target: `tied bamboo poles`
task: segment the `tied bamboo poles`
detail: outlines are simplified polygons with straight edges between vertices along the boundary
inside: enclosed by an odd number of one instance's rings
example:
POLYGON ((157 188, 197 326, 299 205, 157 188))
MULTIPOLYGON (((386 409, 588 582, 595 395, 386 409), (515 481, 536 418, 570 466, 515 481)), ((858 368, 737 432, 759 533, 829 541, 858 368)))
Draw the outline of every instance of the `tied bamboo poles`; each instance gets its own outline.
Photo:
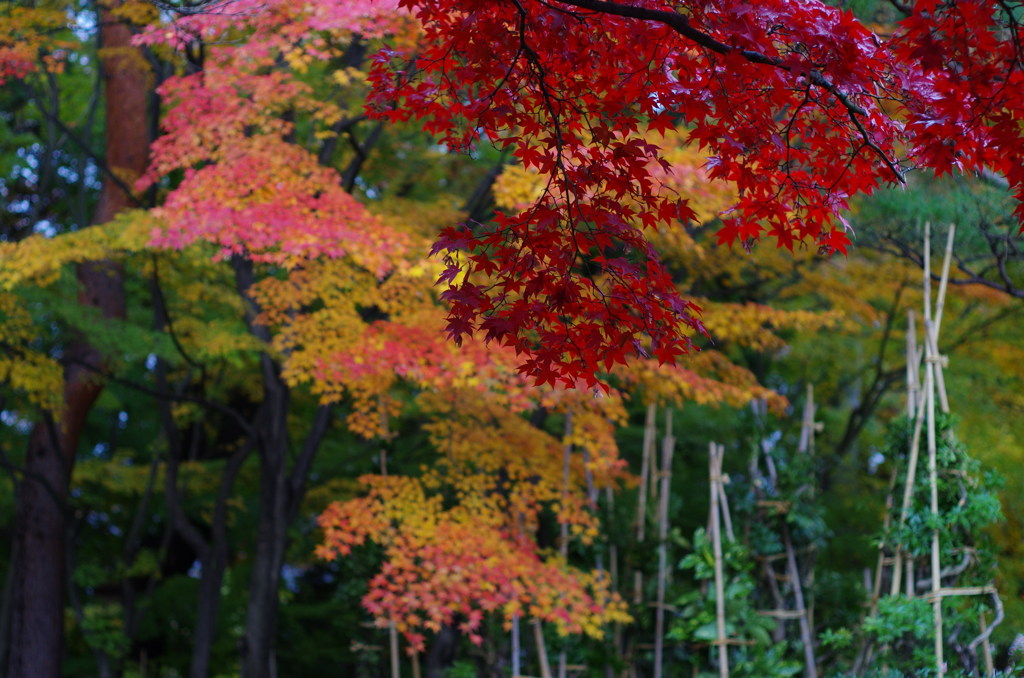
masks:
MULTIPOLYGON (((929 509, 933 521, 928 567, 931 579, 914 582, 915 567, 912 558, 908 558, 898 542, 894 544, 893 568, 890 595, 897 595, 901 590, 902 562, 906 567, 906 592, 909 597, 915 596, 917 588, 930 588, 926 600, 932 604, 936 666, 937 676, 945 675, 942 599, 946 597, 978 595, 992 595, 998 619, 991 625, 985 624, 985 615, 981 615, 981 632, 967 647, 969 655, 981 644, 987 675, 992 673, 989 635, 1002 616, 1001 604, 994 586, 970 587, 943 586, 942 577, 956 576, 964 566, 941 569, 938 486, 936 399, 943 413, 948 414, 950 410, 943 369, 947 364, 947 359, 939 353, 938 341, 948 286, 955 227, 951 226, 948 233, 939 287, 934 306, 931 302, 931 280, 932 276, 930 230, 926 223, 924 238, 925 243, 923 259, 924 327, 922 344, 917 346, 913 313, 909 314, 907 345, 908 415, 915 419, 899 522, 901 530, 906 523, 910 505, 916 486, 916 476, 922 432, 927 436, 929 509), (924 372, 922 386, 919 364, 923 362, 924 372)), ((880 556, 871 611, 876 611, 881 579, 881 570, 885 561, 883 551, 880 556)), ((866 666, 870 654, 868 648, 862 648, 855 670, 866 666)), ((952 440, 952 432, 946 431, 946 437, 952 440)), ((895 472, 890 489, 895 483, 895 472)))
MULTIPOLYGON (((878 556, 873 579, 870 583, 871 596, 862 620, 877 614, 878 604, 882 596, 883 580, 886 565, 899 564, 898 543, 896 553, 893 557, 887 556, 887 550, 892 546, 885 541, 891 527, 894 504, 894 495, 899 468, 894 464, 890 477, 886 498, 882 532, 883 536, 878 547, 878 556)), ((906 340, 907 418, 916 422, 921 417, 916 417, 920 390, 920 377, 918 367, 920 359, 916 338, 915 317, 913 309, 908 309, 908 320, 906 340)), ((854 674, 859 675, 862 668, 870 662, 873 648, 866 638, 862 640, 853 669, 854 674)), ((907 596, 913 596, 915 592, 912 580, 913 570, 913 560, 907 560, 907 596)), ((914 441, 909 448, 916 467, 915 451, 918 447, 917 440, 921 430, 915 425, 914 441)), ((898 593, 899 582, 894 570, 892 583, 897 589, 889 591, 892 596, 898 593)))
MULTIPOLYGON (((918 396, 916 388, 916 377, 918 350, 911 345, 913 328, 908 330, 908 354, 908 401, 908 410, 916 413, 899 522, 900 529, 906 524, 915 485, 922 427, 927 422, 928 470, 929 476, 930 510, 936 524, 932 531, 930 562, 936 668, 938 677, 945 675, 942 608, 940 543, 938 525, 938 485, 935 401, 937 391, 944 413, 949 411, 942 369, 944 359, 939 355, 937 338, 941 323, 947 289, 955 230, 955 226, 951 226, 948 234, 940 283, 936 299, 934 321, 932 317, 931 284, 930 225, 926 223, 924 237, 924 270, 923 281, 924 303, 924 358, 925 368, 923 392, 918 396)), ((900 590, 903 560, 902 544, 896 543, 890 595, 897 595, 900 590)), ((912 561, 908 561, 907 583, 910 596, 914 593, 912 561)))

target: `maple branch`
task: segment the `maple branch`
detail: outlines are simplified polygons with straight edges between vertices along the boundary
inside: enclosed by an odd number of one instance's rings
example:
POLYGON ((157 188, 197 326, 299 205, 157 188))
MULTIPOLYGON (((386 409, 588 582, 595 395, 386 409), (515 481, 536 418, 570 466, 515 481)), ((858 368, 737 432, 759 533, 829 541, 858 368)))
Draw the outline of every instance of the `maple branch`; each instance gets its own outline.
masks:
POLYGON ((234 420, 249 435, 256 435, 251 425, 241 414, 232 408, 208 400, 204 398, 183 393, 171 393, 147 387, 137 382, 118 376, 112 372, 96 366, 84 360, 72 358, 64 358, 60 362, 66 365, 73 364, 81 367, 109 381, 126 387, 162 401, 183 402, 190 402, 225 415, 234 420))
POLYGON ((320 165, 329 166, 337 147, 339 138, 342 133, 347 133, 360 122, 367 119, 368 115, 366 113, 353 117, 340 120, 333 124, 330 129, 333 135, 325 139, 318 153, 318 161, 320 165))
MULTIPOLYGON (((968 277, 949 278, 948 284, 960 286, 978 285, 1005 293, 1014 298, 1024 299, 1024 287, 1018 287, 1013 276, 1008 267, 1008 262, 1020 256, 1010 235, 994 234, 984 225, 979 229, 986 239, 994 260, 990 265, 979 270, 969 266, 969 262, 978 258, 969 259, 954 254, 958 270, 968 277), (995 281, 985 277, 986 272, 994 269, 999 274, 999 280, 995 281), (999 248, 1000 243, 1004 244, 1004 249, 999 248)), ((921 254, 899 238, 890 233, 882 235, 883 242, 876 245, 868 243, 866 247, 907 259, 915 265, 923 268, 923 258, 921 254), (886 247, 885 242, 892 244, 886 247)), ((934 281, 939 281, 940 277, 932 272, 931 276, 934 281)))
POLYGON ((153 273, 151 281, 151 288, 153 295, 154 313, 164 326, 156 329, 166 329, 177 351, 188 364, 201 371, 201 380, 205 380, 206 369, 204 365, 195 361, 183 347, 175 331, 173 323, 160 282, 159 263, 159 258, 155 252, 152 255, 153 273))
POLYGON ((896 9, 905 15, 909 16, 913 14, 913 5, 905 3, 900 0, 889 0, 890 4, 896 9))
MULTIPOLYGON (((756 51, 734 47, 692 26, 688 17, 675 12, 620 4, 603 0, 560 0, 565 4, 600 13, 662 23, 696 44, 721 55, 738 54, 751 63, 771 66, 790 73, 793 69, 779 57, 772 57, 756 51)), ((875 152, 900 183, 906 185, 905 176, 898 166, 872 139, 859 117, 868 115, 866 111, 854 102, 831 81, 816 69, 808 69, 805 75, 811 83, 831 93, 844 107, 866 146, 875 152)))
POLYGON ((331 403, 317 408, 311 428, 305 439, 288 480, 289 488, 289 500, 288 514, 293 517, 298 508, 305 493, 305 486, 311 465, 329 429, 335 407, 331 403))
POLYGON ((379 122, 370 132, 364 142, 360 144, 356 139, 352 129, 348 130, 347 135, 356 155, 346 168, 343 174, 342 184, 346 192, 351 193, 355 186, 356 180, 367 158, 369 152, 379 139, 383 129, 383 122, 379 122))

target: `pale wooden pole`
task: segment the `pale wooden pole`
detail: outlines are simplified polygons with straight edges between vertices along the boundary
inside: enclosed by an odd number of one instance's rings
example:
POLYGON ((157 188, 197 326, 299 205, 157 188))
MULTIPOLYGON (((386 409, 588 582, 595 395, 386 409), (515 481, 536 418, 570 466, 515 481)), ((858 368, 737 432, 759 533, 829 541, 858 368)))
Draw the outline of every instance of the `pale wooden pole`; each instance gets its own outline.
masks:
MULTIPOLYGON (((915 484, 920 446, 920 441, 925 414, 927 399, 926 395, 931 387, 933 371, 926 368, 924 390, 926 396, 919 399, 918 408, 913 431, 904 490, 901 506, 899 525, 900 530, 905 525, 909 512, 915 484)), ((900 591, 902 568, 902 543, 894 543, 895 556, 890 595, 898 595, 900 591)))
POLYGON ((934 326, 931 313, 931 272, 930 249, 930 224, 926 223, 924 237, 924 308, 926 381, 925 400, 927 404, 927 428, 928 462, 930 493, 930 506, 933 519, 937 525, 932 530, 931 551, 931 580, 934 632, 934 646, 937 674, 940 678, 946 673, 943 657, 943 625, 940 590, 941 586, 940 546, 938 528, 938 511, 935 414, 935 368, 937 357, 934 351, 934 326))
POLYGON ((519 613, 514 613, 512 618, 511 639, 511 658, 512 678, 518 678, 522 675, 521 668, 521 647, 520 632, 519 613))
POLYGON ((731 518, 731 513, 729 507, 728 497, 725 492, 724 485, 727 479, 723 471, 724 445, 717 445, 717 450, 715 455, 715 459, 719 501, 722 520, 724 524, 726 538, 731 542, 735 542, 735 535, 731 518))
POLYGON ((662 467, 660 482, 661 486, 659 494, 659 537, 657 599, 655 630, 654 678, 660 678, 663 674, 664 622, 664 612, 667 572, 667 545, 669 521, 669 503, 672 459, 675 443, 672 431, 672 409, 666 409, 666 429, 662 447, 662 467))
MULTIPOLYGON (((645 538, 646 517, 650 468, 650 461, 654 447, 656 431, 655 426, 657 406, 652 402, 647 408, 643 439, 641 472, 636 519, 636 537, 638 544, 643 542, 645 538)), ((643 575, 638 569, 634 574, 634 604, 639 605, 642 601, 643 575)))
POLYGON ((723 559, 719 510, 719 476, 718 465, 716 461, 718 450, 716 443, 712 442, 709 446, 710 513, 710 525, 714 562, 714 573, 716 600, 716 643, 718 656, 719 674, 720 678, 728 678, 729 674, 727 638, 726 639, 723 559))
MULTIPOLYGON (((928 376, 926 380, 928 387, 926 393, 928 428, 927 432, 930 503, 931 512, 936 524, 932 531, 931 550, 931 581, 934 628, 935 632, 935 648, 937 675, 941 677, 946 674, 943 658, 943 635, 942 600, 939 594, 941 587, 940 541, 937 523, 939 514, 938 507, 937 478, 937 454, 935 412, 935 391, 933 374, 935 367, 933 361, 937 359, 929 344, 926 354, 928 376)), ((933 330, 932 323, 927 319, 926 328, 930 334, 933 330)))
MULTIPOLYGON (((813 642, 811 607, 806 604, 803 592, 803 585, 788 525, 784 520, 782 526, 788 566, 793 586, 797 611, 801 613, 799 622, 805 662, 805 677, 810 678, 817 678, 817 666, 813 642)), ((803 412, 801 434, 798 452, 813 456, 815 424, 815 409, 812 384, 808 383, 806 387, 806 397, 803 412)), ((815 478, 812 476, 810 480, 811 494, 814 495, 815 478)))
POLYGON ((814 650, 813 639, 803 593, 803 586, 788 525, 784 520, 782 527, 786 557, 798 613, 800 613, 798 618, 805 661, 805 677, 810 678, 817 678, 817 668, 814 650))
MULTIPOLYGON (((562 499, 564 512, 568 503, 571 477, 571 460, 572 450, 571 437, 573 433, 573 411, 567 410, 565 417, 563 452, 563 482, 562 499)), ((563 560, 567 561, 568 557, 569 529, 567 520, 562 519, 561 524, 560 542, 559 549, 563 560)), ((567 657, 564 648, 559 651, 557 672, 558 678, 566 678, 567 657)))
POLYGON ((949 229, 944 257, 943 268, 937 298, 934 317, 935 334, 936 339, 941 328, 941 324, 944 310, 944 303, 950 271, 955 231, 955 224, 951 224, 949 229))
POLYGON ((920 358, 917 353, 916 324, 913 309, 908 309, 908 325, 906 337, 906 358, 907 386, 908 390, 907 397, 907 418, 914 417, 918 395, 918 386, 920 382, 917 367, 920 358))
POLYGON ((534 636, 541 672, 541 678, 553 678, 546 650, 542 626, 539 619, 533 619, 532 622, 534 636))
MULTIPOLYGON (((388 623, 390 664, 391 678, 400 678, 400 660, 398 631, 393 621, 388 623)), ((381 437, 386 446, 392 437, 389 427, 389 415, 382 396, 378 396, 377 403, 380 416, 381 430, 381 437)), ((387 448, 383 445, 380 450, 380 460, 381 474, 387 477, 387 448)))

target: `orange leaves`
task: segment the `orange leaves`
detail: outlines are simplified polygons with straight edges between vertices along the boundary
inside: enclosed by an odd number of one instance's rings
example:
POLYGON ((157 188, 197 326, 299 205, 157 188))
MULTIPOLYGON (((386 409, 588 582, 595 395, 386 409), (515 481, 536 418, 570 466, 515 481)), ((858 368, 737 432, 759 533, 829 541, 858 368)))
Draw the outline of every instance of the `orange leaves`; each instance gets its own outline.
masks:
POLYGON ((21 7, 11 3, 4 3, 0 8, 0 86, 8 79, 20 79, 37 70, 41 61, 47 69, 55 71, 60 69, 70 43, 55 37, 58 31, 69 23, 67 15, 58 9, 35 7, 21 7))
POLYGON ((602 487, 616 482, 623 474, 609 419, 623 414, 617 398, 595 398, 572 391, 548 393, 544 401, 552 408, 573 408, 573 435, 565 441, 536 427, 501 399, 470 385, 435 387, 416 398, 419 410, 429 418, 425 428, 440 457, 420 478, 371 476, 364 478, 368 496, 332 505, 319 517, 325 540, 316 553, 324 559, 347 555, 353 548, 370 540, 384 547, 385 561, 363 603, 381 626, 392 623, 405 634, 413 650, 422 650, 425 632, 436 632, 444 625, 459 625, 474 642, 481 642, 477 631, 485 615, 527 614, 555 624, 560 633, 585 633, 599 638, 603 626, 612 621, 628 621, 625 604, 610 590, 606 574, 581 572, 539 548, 534 539, 542 511, 549 510, 586 544, 598 530, 586 494, 588 476, 602 487), (585 449, 573 454, 569 479, 564 474, 561 451, 566 443, 585 449))
POLYGON ((363 479, 371 487, 369 496, 330 506, 319 518, 326 538, 316 553, 328 559, 347 554, 352 547, 373 539, 385 548, 386 560, 363 602, 381 627, 392 621, 408 640, 412 651, 423 651, 423 632, 436 632, 444 625, 459 625, 473 642, 482 642, 478 630, 485 614, 498 614, 509 620, 513 614, 525 613, 555 624, 560 633, 586 633, 599 638, 604 623, 629 620, 624 603, 608 589, 608 577, 576 571, 555 557, 543 558, 531 541, 502 525, 502 512, 482 491, 463 498, 450 508, 443 508, 439 494, 431 494, 425 483, 410 478, 370 477, 363 479))

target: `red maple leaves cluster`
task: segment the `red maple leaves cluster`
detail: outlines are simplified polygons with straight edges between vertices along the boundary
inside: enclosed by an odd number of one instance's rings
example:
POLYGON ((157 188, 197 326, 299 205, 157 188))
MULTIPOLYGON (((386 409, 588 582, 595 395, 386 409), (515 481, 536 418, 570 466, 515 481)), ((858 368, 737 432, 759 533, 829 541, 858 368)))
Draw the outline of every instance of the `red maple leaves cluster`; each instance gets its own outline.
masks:
POLYGON ((882 39, 847 12, 814 1, 702 2, 571 0, 401 0, 423 24, 426 40, 413 57, 383 52, 371 76, 378 115, 400 120, 416 117, 454 149, 492 142, 550 179, 538 202, 517 214, 500 214, 495 226, 465 225, 444 230, 434 251, 461 250, 467 256, 448 259, 447 280, 468 274, 445 293, 452 308, 447 331, 456 341, 477 331, 522 353, 524 370, 539 382, 595 381, 594 373, 635 355, 653 355, 665 362, 692 349, 690 334, 702 331, 696 307, 680 297, 647 240, 645 231, 692 217, 685 197, 659 187, 660 148, 638 136, 640 130, 685 133, 709 153, 708 177, 734 183, 740 196, 717 233, 720 243, 749 245, 766 236, 787 248, 810 241, 825 253, 846 251, 852 234, 842 215, 851 198, 887 182, 901 182, 908 169, 998 169, 1017 187, 1024 179, 1017 159, 1021 145, 1020 28, 1011 9, 981 0, 917 3, 892 39, 882 39))

